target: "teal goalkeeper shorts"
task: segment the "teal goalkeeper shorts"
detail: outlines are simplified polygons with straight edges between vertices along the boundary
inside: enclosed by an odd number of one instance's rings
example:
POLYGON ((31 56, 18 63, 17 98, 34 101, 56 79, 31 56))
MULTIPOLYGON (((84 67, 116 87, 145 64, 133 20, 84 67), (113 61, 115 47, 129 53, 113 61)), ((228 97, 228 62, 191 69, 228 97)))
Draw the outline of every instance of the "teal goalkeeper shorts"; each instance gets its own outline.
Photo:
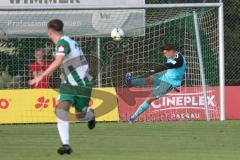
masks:
POLYGON ((161 98, 163 97, 168 93, 174 89, 172 85, 172 84, 166 82, 161 80, 160 77, 162 76, 163 72, 158 72, 160 73, 157 73, 153 75, 152 76, 153 80, 154 78, 153 91, 153 95, 157 98, 161 98))
POLYGON ((68 84, 61 84, 59 91, 58 101, 67 101, 71 102, 73 107, 75 107, 76 111, 81 112, 83 111, 83 109, 89 106, 90 98, 91 100, 92 86, 93 86, 92 82, 88 82, 87 81, 86 86, 72 86, 68 84))

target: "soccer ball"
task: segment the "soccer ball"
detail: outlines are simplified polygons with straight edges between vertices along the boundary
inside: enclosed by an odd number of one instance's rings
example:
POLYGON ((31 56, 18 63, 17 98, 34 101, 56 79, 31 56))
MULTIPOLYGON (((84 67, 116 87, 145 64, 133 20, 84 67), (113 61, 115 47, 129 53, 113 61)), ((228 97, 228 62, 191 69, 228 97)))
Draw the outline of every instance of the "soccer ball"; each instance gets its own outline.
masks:
POLYGON ((114 39, 112 40, 119 41, 124 37, 124 31, 120 28, 114 28, 111 33, 111 37, 114 39))

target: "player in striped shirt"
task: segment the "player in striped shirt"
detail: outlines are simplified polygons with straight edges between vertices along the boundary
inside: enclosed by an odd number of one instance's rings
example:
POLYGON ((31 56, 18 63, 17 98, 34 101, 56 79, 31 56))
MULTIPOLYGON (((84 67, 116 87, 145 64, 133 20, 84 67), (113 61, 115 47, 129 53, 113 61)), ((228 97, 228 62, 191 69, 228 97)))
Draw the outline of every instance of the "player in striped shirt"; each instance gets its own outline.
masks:
POLYGON ((87 61, 78 43, 67 36, 63 35, 63 29, 64 25, 62 21, 58 19, 53 19, 48 24, 48 35, 50 39, 54 42, 56 46, 55 51, 55 59, 49 67, 40 75, 29 82, 30 85, 37 85, 45 77, 53 73, 56 69, 61 68, 61 78, 62 82, 60 88, 60 92, 58 98, 58 102, 56 110, 56 114, 58 119, 57 125, 60 136, 62 142, 62 146, 58 150, 58 154, 71 154, 72 150, 69 144, 69 121, 68 116, 70 107, 74 105, 76 112, 76 117, 81 121, 87 121, 89 129, 93 129, 95 126, 95 118, 94 111, 88 108, 89 103, 91 95, 92 87, 92 77, 89 73, 89 66, 87 61))

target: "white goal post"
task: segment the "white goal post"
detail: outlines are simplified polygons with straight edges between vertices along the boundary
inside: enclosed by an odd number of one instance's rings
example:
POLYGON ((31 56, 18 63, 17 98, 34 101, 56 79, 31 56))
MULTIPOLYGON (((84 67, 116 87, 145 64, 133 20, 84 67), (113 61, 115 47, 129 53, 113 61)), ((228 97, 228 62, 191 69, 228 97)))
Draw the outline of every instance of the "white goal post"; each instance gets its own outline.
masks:
MULTIPOLYGON (((22 11, 26 12, 37 11, 45 11, 78 10, 109 10, 142 9, 172 9, 177 8, 175 9, 192 8, 197 9, 201 8, 205 9, 206 8, 218 8, 218 43, 218 58, 219 80, 220 96, 219 94, 220 104, 220 120, 225 120, 225 82, 224 59, 224 12, 223 7, 224 9, 223 3, 181 3, 179 4, 153 4, 131 5, 96 5, 98 6, 90 5, 58 5, 54 6, 48 5, 41 5, 40 7, 36 6, 15 6, 17 5, 11 6, 0 6, 0 12, 9 11, 22 11)), ((199 59, 200 63, 201 63, 200 67, 201 71, 202 85, 206 87, 205 81, 206 81, 202 67, 203 59, 199 59)), ((99 59, 101 58, 100 43, 100 39, 97 39, 97 55, 99 59)), ((197 51, 201 56, 201 49, 199 43, 199 33, 196 33, 198 43, 197 47, 197 51)), ((98 87, 102 86, 101 77, 98 73, 98 87)), ((209 118, 208 105, 205 105, 207 121, 209 118)), ((206 91, 203 90, 204 96, 207 102, 207 96, 206 91)), ((100 64, 98 64, 98 72, 100 73, 100 64)), ((195 29, 199 29, 196 23, 195 24, 195 29)), ((192 14, 195 16, 197 15, 192 14)))

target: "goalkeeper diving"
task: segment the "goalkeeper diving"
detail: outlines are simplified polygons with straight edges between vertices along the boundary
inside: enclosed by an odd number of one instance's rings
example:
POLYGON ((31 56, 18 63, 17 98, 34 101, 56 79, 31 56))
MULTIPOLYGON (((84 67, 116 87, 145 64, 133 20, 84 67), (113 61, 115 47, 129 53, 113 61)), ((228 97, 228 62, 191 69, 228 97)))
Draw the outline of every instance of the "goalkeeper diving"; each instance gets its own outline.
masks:
POLYGON ((37 85, 43 78, 52 74, 56 69, 61 68, 61 76, 62 82, 60 86, 60 91, 57 104, 56 110, 57 122, 57 126, 59 133, 61 139, 62 145, 58 150, 58 154, 71 154, 72 150, 69 144, 69 110, 71 106, 75 106, 76 115, 77 119, 81 121, 88 122, 89 129, 93 129, 95 126, 95 119, 94 110, 88 108, 92 90, 92 77, 89 73, 89 66, 87 61, 83 53, 81 48, 77 42, 73 40, 69 37, 63 34, 63 29, 64 25, 62 21, 58 19, 52 19, 48 24, 48 36, 53 42, 56 46, 55 51, 55 59, 49 67, 40 75, 29 82, 30 85, 37 85))
POLYGON ((132 87, 134 87, 139 86, 137 87, 151 86, 152 88, 152 92, 138 108, 134 114, 130 117, 129 122, 131 124, 133 124, 137 118, 138 117, 149 108, 150 104, 155 100, 163 97, 169 92, 175 89, 176 90, 182 83, 183 77, 185 73, 186 69, 186 61, 184 57, 178 50, 176 46, 172 44, 167 44, 162 47, 162 48, 164 56, 167 60, 165 64, 164 65, 159 67, 154 70, 151 70, 154 74, 146 78, 142 78, 132 79, 132 73, 127 73, 125 77, 125 86, 132 87))

